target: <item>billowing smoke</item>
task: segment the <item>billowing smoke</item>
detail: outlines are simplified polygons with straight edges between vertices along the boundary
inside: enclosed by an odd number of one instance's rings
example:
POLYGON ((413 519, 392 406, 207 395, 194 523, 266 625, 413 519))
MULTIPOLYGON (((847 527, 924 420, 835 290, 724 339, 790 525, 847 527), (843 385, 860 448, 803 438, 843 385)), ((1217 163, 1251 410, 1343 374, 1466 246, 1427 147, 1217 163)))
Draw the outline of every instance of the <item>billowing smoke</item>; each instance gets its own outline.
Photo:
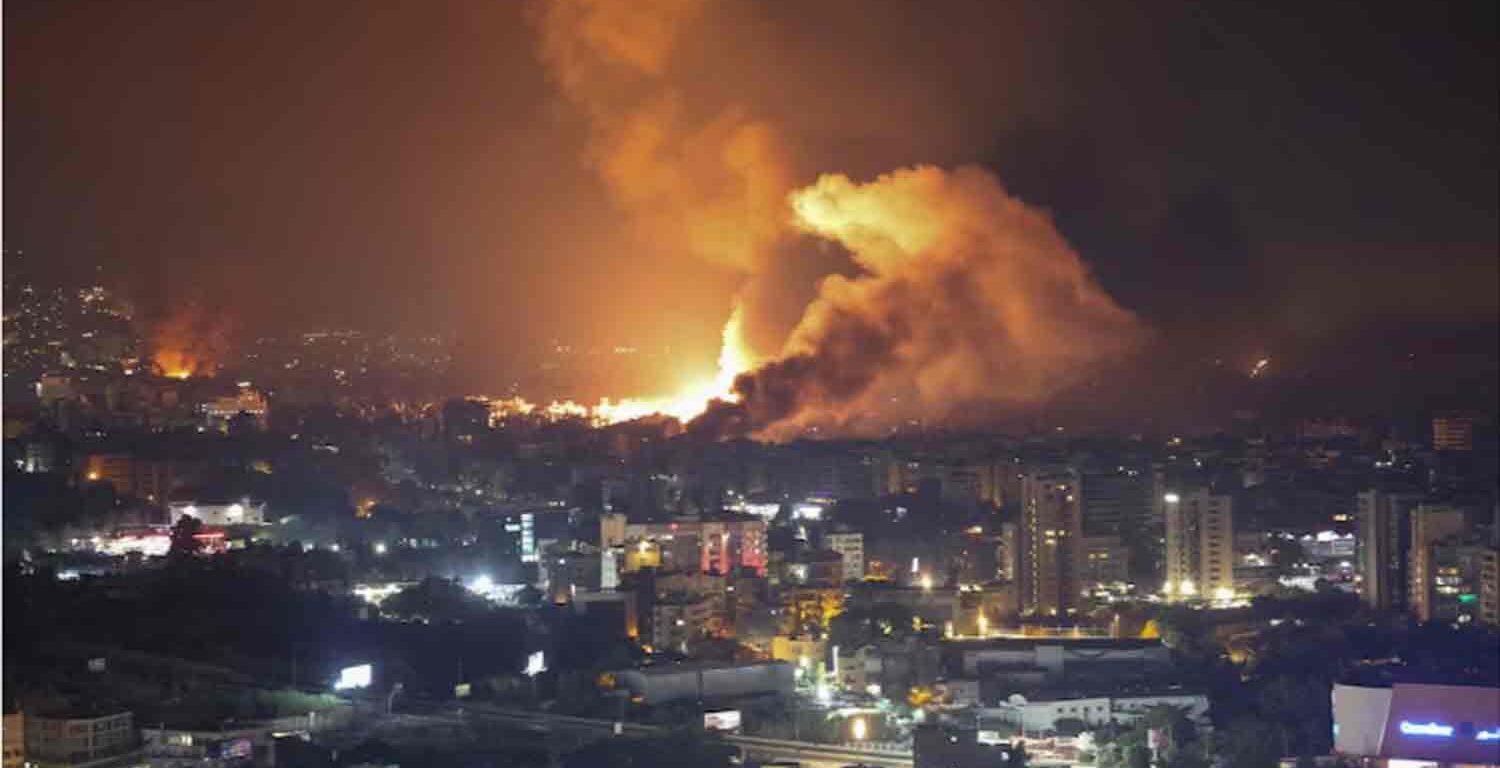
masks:
POLYGON ((661 253, 684 247, 695 256, 749 275, 759 270, 777 240, 785 236, 786 194, 793 186, 780 137, 772 125, 749 115, 743 105, 733 102, 709 104, 685 98, 671 77, 672 54, 680 39, 707 8, 705 0, 560 0, 536 6, 533 21, 541 35, 541 56, 564 99, 588 118, 589 140, 584 159, 603 179, 616 203, 626 210, 644 245, 661 253))
POLYGON ((194 302, 172 308, 166 316, 154 322, 149 331, 151 342, 151 362, 156 373, 173 378, 214 375, 229 348, 230 324, 226 315, 207 311, 194 302))
POLYGON ((737 379, 740 404, 718 404, 697 426, 716 433, 750 432, 772 437, 814 426, 869 433, 912 419, 966 421, 965 413, 994 415, 997 410, 1038 404, 1103 363, 1135 349, 1145 333, 1133 315, 1116 304, 1102 289, 1044 212, 1010 196, 992 174, 973 166, 949 172, 930 166, 889 173, 866 185, 832 174, 791 196, 799 228, 843 245, 863 272, 855 277, 829 276, 788 341, 783 356, 737 379))
MULTIPOLYGON (((742 279, 737 305, 754 326, 777 295, 771 287, 812 241, 847 250, 853 276, 828 275, 783 343, 754 349, 738 361, 771 360, 735 380, 736 404, 718 403, 696 425, 711 434, 783 435, 817 425, 849 432, 873 432, 910 419, 946 419, 1040 402, 1099 363, 1134 347, 1143 333, 1134 317, 1109 299, 1043 212, 1012 198, 994 177, 979 168, 902 170, 862 185, 833 174, 798 192, 798 171, 817 167, 805 156, 794 166, 783 126, 755 116, 742 102, 712 96, 738 91, 733 82, 686 95, 681 83, 693 79, 676 56, 720 7, 702 0, 557 0, 533 7, 542 58, 566 103, 587 119, 588 143, 584 156, 636 229, 641 245, 665 257, 679 251, 729 268, 742 279)), ((726 333, 726 349, 745 344, 726 333)))

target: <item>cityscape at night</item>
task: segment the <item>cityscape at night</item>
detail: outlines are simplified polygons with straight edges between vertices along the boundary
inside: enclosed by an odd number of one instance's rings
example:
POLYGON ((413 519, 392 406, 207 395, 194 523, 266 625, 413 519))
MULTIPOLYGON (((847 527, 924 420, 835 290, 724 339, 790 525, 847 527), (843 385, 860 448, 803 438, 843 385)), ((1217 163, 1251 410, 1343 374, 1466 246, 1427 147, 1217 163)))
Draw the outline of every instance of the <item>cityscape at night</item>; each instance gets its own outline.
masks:
POLYGON ((1089 3, 1072 0, 558 0, 386 2, 5 0, 3 4, 3 681, 3 768, 1457 768, 1500 765, 1500 216, 1494 4, 1089 3))

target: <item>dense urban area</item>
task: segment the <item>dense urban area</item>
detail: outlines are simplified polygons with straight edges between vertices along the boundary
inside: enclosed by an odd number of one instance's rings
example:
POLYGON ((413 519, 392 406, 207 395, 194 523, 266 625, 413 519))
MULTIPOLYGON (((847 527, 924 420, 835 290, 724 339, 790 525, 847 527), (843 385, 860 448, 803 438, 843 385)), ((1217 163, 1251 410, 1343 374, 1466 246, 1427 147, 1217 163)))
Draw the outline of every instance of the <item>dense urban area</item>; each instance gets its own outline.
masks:
POLYGON ((1402 3, 1023 0, 0 0, 2 448, 0 459, 0 768, 1500 768, 1500 99, 1497 0, 1402 3))
MULTIPOLYGON (((509 397, 440 397, 444 341, 326 330, 221 349, 201 360, 139 333, 130 309, 105 286, 31 283, 8 261, 5 287, 4 668, 6 765, 278 765, 703 766, 782 759, 808 766, 1170 765, 1239 767, 1336 763, 1385 727, 1444 762, 1495 763, 1500 565, 1494 413, 1422 413, 1416 427, 1310 418, 1282 424, 1240 411, 1222 428, 1194 434, 1078 434, 1052 427, 1013 437, 918 426, 878 440, 703 441, 666 416, 603 425, 579 414, 517 410, 509 397)), ((1264 361, 1243 375, 1270 376, 1264 361)))

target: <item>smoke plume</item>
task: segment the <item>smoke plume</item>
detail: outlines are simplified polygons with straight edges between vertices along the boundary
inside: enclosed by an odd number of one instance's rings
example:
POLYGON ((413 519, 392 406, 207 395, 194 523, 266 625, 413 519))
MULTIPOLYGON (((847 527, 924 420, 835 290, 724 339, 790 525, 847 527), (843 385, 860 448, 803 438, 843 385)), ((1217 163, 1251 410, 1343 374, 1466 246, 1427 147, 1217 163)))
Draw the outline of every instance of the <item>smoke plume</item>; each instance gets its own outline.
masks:
POLYGON ((540 34, 542 59, 565 100, 587 117, 590 140, 583 157, 605 183, 616 203, 628 214, 644 245, 662 252, 685 247, 692 255, 746 274, 757 272, 786 228, 786 193, 793 187, 780 136, 770 123, 753 118, 741 103, 706 104, 684 98, 671 76, 672 54, 680 38, 707 9, 705 0, 642 0, 636 3, 601 0, 561 0, 534 7, 533 21, 540 34))
POLYGON ((151 362, 156 373, 173 378, 183 378, 214 375, 229 348, 230 325, 226 315, 206 311, 195 302, 170 309, 166 316, 153 323, 149 331, 151 342, 151 362))
MULTIPOLYGON (((697 36, 716 6, 703 0, 561 0, 532 7, 543 63, 566 103, 585 117, 588 130, 584 160, 598 175, 645 245, 666 258, 677 251, 729 268, 742 279, 735 307, 755 325, 777 293, 766 288, 814 242, 846 250, 854 274, 825 276, 784 343, 733 356, 742 366, 720 370, 734 374, 760 358, 772 361, 733 380, 738 403, 718 402, 695 426, 716 435, 751 433, 769 438, 823 425, 846 432, 873 432, 910 419, 944 419, 1038 403, 1103 361, 1134 347, 1143 333, 1134 317, 1111 301, 1043 212, 1012 198, 992 175, 978 168, 915 167, 857 185, 844 175, 827 175, 800 191, 797 169, 808 170, 808 158, 794 166, 783 124, 758 117, 744 104, 721 94, 737 92, 734 84, 685 93, 680 49, 697 36)), ((725 333, 725 350, 745 348, 739 321, 725 333)))
POLYGON ((851 278, 835 275, 826 277, 779 358, 737 379, 738 404, 719 404, 696 426, 717 433, 751 432, 772 438, 810 427, 831 427, 847 432, 874 432, 911 419, 964 421, 965 412, 981 414, 1042 402, 1102 363, 1135 349, 1145 332, 1133 315, 1116 304, 1102 289, 1044 212, 1012 197, 990 173, 973 166, 951 171, 919 166, 885 175, 861 185, 841 175, 826 175, 790 197, 798 228, 844 246, 863 273, 851 278))

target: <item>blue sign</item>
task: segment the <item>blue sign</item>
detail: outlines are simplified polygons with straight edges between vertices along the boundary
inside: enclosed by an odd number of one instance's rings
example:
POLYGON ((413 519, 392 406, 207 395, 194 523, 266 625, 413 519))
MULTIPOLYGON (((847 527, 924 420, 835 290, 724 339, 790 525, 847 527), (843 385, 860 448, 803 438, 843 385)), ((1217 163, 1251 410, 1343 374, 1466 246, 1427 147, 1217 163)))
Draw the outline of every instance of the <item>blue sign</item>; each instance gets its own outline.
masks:
POLYGON ((1455 730, 1452 726, 1435 722, 1421 723, 1414 723, 1404 720, 1399 723, 1399 731, 1405 735, 1426 736, 1447 738, 1452 736, 1455 730))
MULTIPOLYGON (((1430 721, 1426 723, 1417 723, 1404 720, 1399 723, 1399 729, 1402 734, 1412 736, 1447 738, 1453 737, 1456 729, 1451 725, 1430 721)), ((1500 741, 1500 725, 1486 730, 1478 730, 1475 734, 1475 740, 1483 742, 1494 741, 1500 741)), ((1465 723, 1462 728, 1466 732, 1472 728, 1471 724, 1465 723)))

